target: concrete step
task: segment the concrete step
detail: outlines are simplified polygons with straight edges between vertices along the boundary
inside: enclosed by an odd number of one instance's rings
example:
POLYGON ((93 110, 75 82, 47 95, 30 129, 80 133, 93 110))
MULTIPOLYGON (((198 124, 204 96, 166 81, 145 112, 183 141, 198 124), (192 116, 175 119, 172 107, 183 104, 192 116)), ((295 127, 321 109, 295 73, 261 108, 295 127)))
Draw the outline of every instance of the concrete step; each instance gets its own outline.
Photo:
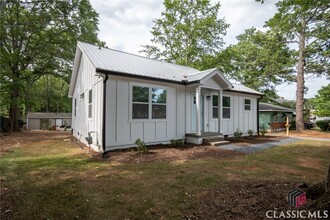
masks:
POLYGON ((214 142, 210 142, 209 144, 213 146, 217 146, 229 144, 231 143, 228 141, 216 141, 214 142))
POLYGON ((203 138, 203 143, 207 143, 206 144, 213 142, 219 141, 223 141, 225 139, 221 136, 214 136, 212 137, 207 137, 203 138))

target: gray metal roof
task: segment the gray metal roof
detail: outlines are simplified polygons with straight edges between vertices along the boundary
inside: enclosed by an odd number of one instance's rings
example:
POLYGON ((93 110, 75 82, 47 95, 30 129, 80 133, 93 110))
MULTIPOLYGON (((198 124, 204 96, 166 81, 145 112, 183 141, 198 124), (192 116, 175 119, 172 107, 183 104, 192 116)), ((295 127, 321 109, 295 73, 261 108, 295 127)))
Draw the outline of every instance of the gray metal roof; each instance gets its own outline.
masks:
POLYGON ((236 84, 232 83, 233 87, 232 89, 228 89, 228 90, 233 91, 246 93, 250 93, 254 94, 263 95, 263 93, 261 93, 253 89, 252 89, 240 84, 236 84))
MULTIPOLYGON (((231 83, 221 74, 217 68, 202 71, 189 67, 165 62, 151 59, 144 57, 128 53, 107 48, 103 48, 83 42, 78 42, 78 48, 84 53, 85 53, 97 70, 102 71, 112 72, 120 74, 126 74, 134 76, 151 78, 183 83, 191 83, 200 81, 210 74, 214 73, 216 71, 225 81, 231 87, 231 83)), ((227 90, 262 95, 261 93, 241 85, 236 84, 233 86, 235 87, 227 90)), ((70 87, 69 96, 72 96, 77 72, 77 67, 75 64, 70 87)), ((78 54, 80 53, 76 53, 76 59, 78 54)))
POLYGON ((61 113, 45 112, 28 112, 27 114, 27 118, 44 119, 54 119, 58 118, 59 119, 66 118, 70 118, 72 117, 72 113, 61 113))
POLYGON ((129 74, 153 78, 162 79, 181 82, 182 80, 186 80, 185 75, 199 72, 198 70, 190 67, 179 65, 151 59, 140 56, 127 53, 107 48, 103 48, 86 43, 78 42, 79 47, 88 57, 93 64, 97 69, 116 72, 129 74))
POLYGON ((274 111, 275 112, 295 112, 295 110, 293 109, 288 108, 284 107, 271 104, 267 103, 260 102, 259 105, 259 111, 270 112, 274 111))

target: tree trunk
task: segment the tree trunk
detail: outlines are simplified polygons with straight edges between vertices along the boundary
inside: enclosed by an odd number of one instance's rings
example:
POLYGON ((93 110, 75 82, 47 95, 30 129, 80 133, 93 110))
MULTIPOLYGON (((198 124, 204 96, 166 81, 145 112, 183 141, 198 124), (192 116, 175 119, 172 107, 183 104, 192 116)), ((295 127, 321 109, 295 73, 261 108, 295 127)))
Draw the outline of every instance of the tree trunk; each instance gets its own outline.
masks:
POLYGON ((301 21, 302 26, 302 30, 299 33, 299 56, 297 74, 297 80, 296 101, 296 130, 300 131, 305 129, 304 128, 304 82, 305 84, 304 75, 305 55, 305 30, 304 32, 305 26, 305 21, 303 17, 301 21))
POLYGON ((10 127, 10 132, 18 131, 19 130, 18 121, 19 105, 18 107, 19 91, 16 89, 11 91, 10 96, 11 100, 9 108, 10 127))

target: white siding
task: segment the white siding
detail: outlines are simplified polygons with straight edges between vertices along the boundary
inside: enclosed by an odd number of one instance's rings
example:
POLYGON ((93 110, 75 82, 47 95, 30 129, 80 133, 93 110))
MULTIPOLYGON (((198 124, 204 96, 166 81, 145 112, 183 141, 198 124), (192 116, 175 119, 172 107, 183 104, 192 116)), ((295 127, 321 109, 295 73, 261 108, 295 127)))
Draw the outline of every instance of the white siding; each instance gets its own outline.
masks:
POLYGON ((91 145, 95 150, 100 151, 102 150, 102 123, 103 101, 103 77, 95 76, 96 72, 95 68, 85 54, 83 52, 80 62, 78 75, 75 88, 72 99, 72 123, 73 135, 79 139, 83 143, 87 144, 85 139, 90 131, 93 138, 93 144, 91 145), (92 88, 92 118, 88 118, 88 100, 89 92, 92 88), (74 114, 74 103, 77 98, 76 117, 74 114), (80 99, 80 94, 84 93, 84 99, 80 99))
POLYGON ((106 138, 106 142, 107 150, 122 148, 134 145, 137 138, 144 140, 146 144, 167 142, 172 139, 185 138, 185 90, 184 86, 161 83, 144 80, 135 80, 126 78, 114 77, 109 77, 107 84, 106 104, 106 129, 107 133, 106 138), (136 85, 165 88, 167 93, 167 118, 163 120, 143 119, 132 119, 131 114, 131 85, 136 85))

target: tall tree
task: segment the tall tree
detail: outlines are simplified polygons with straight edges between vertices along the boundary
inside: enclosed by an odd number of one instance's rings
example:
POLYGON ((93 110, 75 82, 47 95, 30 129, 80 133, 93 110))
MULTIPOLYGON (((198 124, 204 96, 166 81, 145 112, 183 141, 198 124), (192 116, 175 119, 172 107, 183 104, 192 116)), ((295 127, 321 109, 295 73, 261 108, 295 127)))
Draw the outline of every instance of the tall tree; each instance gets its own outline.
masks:
POLYGON ((142 52, 146 54, 149 57, 179 64, 191 66, 198 68, 202 68, 203 62, 209 55, 215 55, 223 48, 223 37, 226 33, 226 29, 230 26, 224 20, 217 17, 220 6, 220 2, 212 5, 209 0, 164 0, 165 11, 161 13, 161 18, 154 20, 154 26, 151 31, 153 37, 151 45, 144 45, 142 52))
POLYGON ((329 85, 323 87, 319 90, 317 95, 315 97, 314 101, 316 104, 315 110, 316 108, 315 114, 320 117, 330 117, 330 84, 327 84, 329 85))
POLYGON ((282 0, 277 3, 278 13, 266 23, 275 33, 276 33, 286 37, 286 43, 297 43, 298 47, 297 54, 297 73, 296 80, 297 84, 296 97, 296 130, 303 130, 304 128, 303 114, 304 110, 304 89, 305 79, 304 75, 308 73, 320 75, 321 74, 325 74, 329 75, 330 40, 330 2, 321 0, 282 0))
POLYGON ((243 34, 237 36, 238 43, 236 45, 232 45, 226 48, 223 52, 219 53, 215 63, 211 65, 216 65, 230 78, 240 82, 246 86, 267 94, 268 98, 272 97, 276 99, 275 86, 287 81, 292 81, 293 79, 292 75, 293 71, 292 67, 293 61, 292 51, 283 42, 283 38, 274 34, 269 31, 265 32, 260 31, 255 28, 246 29, 243 34))
POLYGON ((18 130, 18 119, 25 109, 29 109, 30 90, 34 84, 41 76, 49 74, 61 77, 67 81, 69 81, 74 54, 74 50, 77 40, 82 40, 93 43, 100 43, 97 37, 98 14, 92 8, 88 0, 75 0, 63 1, 59 0, 39 1, 26 1, 13 0, 9 1, 1 1, 0 49, 0 63, 1 77, 2 81, 0 85, 1 97, 1 103, 6 104, 9 108, 8 112, 11 123, 11 131, 18 130))

